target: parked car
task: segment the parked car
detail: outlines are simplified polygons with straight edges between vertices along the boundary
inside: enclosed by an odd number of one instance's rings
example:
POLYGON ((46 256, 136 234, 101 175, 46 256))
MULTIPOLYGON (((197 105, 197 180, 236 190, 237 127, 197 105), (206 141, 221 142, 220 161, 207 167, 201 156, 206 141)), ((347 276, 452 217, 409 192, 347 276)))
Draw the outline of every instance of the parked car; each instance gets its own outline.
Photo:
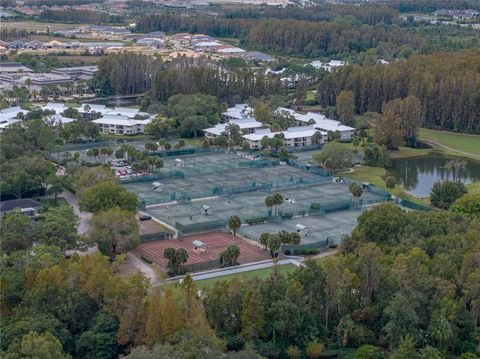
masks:
POLYGON ((144 214, 139 216, 139 220, 142 221, 150 220, 152 218, 151 216, 147 214, 144 214))
POLYGON ((122 161, 123 162, 120 162, 116 163, 116 167, 123 167, 127 165, 126 163, 122 161))

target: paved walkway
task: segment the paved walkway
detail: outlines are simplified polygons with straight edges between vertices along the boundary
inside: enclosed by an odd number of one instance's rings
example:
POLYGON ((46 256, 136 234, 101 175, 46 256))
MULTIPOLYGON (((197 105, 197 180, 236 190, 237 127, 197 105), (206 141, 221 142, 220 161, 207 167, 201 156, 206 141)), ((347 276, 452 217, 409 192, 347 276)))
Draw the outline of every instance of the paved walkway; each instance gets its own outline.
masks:
MULTIPOLYGON (((195 281, 213 278, 235 274, 237 274, 257 270, 267 268, 274 266, 274 260, 268 260, 266 261, 256 262, 237 266, 224 269, 218 269, 207 271, 194 273, 190 274, 193 280, 195 281)), ((302 264, 292 259, 283 259, 277 261, 277 265, 281 265, 292 264, 296 266, 302 266, 302 264)), ((183 276, 171 277, 168 281, 175 281, 183 278, 183 276)))
POLYGON ((88 212, 84 212, 80 210, 76 196, 70 191, 64 191, 58 196, 65 199, 68 203, 74 209, 74 213, 79 217, 79 224, 77 228, 78 234, 82 235, 86 235, 89 231, 92 214, 88 212))

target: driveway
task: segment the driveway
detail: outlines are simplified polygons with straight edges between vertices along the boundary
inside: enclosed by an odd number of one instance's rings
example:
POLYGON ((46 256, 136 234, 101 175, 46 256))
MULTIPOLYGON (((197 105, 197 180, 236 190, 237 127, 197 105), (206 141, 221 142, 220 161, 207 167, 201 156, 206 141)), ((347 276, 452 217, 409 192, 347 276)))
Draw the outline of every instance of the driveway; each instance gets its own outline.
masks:
POLYGON ((74 210, 74 212, 79 218, 79 224, 77 228, 77 233, 81 235, 85 235, 89 232, 91 217, 92 217, 92 213, 80 211, 79 205, 75 195, 69 191, 64 191, 58 196, 65 199, 68 203, 74 210))

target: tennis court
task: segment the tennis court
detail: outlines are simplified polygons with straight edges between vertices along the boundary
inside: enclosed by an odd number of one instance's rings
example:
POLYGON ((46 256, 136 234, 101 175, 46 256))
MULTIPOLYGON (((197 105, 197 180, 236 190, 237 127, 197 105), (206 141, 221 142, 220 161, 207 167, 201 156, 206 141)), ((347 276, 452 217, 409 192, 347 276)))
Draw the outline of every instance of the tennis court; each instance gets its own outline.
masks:
POLYGON ((239 229, 239 233, 244 236, 254 240, 258 242, 262 233, 276 233, 282 230, 289 232, 293 232, 297 231, 296 226, 299 224, 306 227, 306 230, 300 234, 301 238, 301 244, 309 244, 327 240, 328 238, 330 244, 335 241, 338 244, 342 237, 350 234, 357 223, 356 217, 362 212, 358 210, 346 210, 344 211, 332 212, 321 216, 317 215, 313 215, 304 217, 298 217, 279 222, 259 224, 252 226, 243 226, 239 229))
POLYGON ((163 253, 166 248, 184 248, 188 254, 188 259, 185 265, 190 265, 215 260, 219 258, 221 252, 225 251, 230 245, 237 245, 240 249, 240 255, 237 261, 242 264, 264 260, 270 258, 268 252, 254 245, 248 243, 235 236, 221 232, 209 232, 190 236, 186 236, 181 240, 163 240, 147 242, 141 244, 135 249, 138 253, 154 262, 161 267, 166 268, 167 260, 163 257, 163 253), (206 252, 195 250, 194 241, 202 241, 206 246, 206 252))

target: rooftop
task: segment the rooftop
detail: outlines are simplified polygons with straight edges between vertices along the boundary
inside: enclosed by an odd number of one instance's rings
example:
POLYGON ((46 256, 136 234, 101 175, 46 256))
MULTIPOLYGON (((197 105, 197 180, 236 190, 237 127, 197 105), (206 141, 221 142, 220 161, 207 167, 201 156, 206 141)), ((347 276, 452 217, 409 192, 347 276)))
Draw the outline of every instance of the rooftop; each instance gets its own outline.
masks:
POLYGON ((14 210, 16 208, 22 208, 20 209, 28 208, 37 208, 42 207, 42 204, 41 204, 37 201, 27 198, 22 198, 18 199, 8 200, 0 202, 0 211, 2 212, 6 212, 14 210))

